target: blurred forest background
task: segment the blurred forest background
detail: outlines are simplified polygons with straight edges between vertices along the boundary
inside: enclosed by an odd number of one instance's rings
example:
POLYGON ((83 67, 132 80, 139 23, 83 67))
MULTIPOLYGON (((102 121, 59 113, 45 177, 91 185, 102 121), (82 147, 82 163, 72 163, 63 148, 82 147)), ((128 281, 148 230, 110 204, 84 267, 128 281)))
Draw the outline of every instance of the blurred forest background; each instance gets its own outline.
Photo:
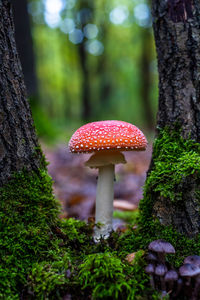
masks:
MULTIPOLYGON (((158 90, 157 85, 158 80, 155 49, 153 37, 150 6, 148 0, 19 0, 13 0, 17 47, 21 60, 30 103, 37 131, 44 144, 54 143, 58 145, 65 144, 50 150, 44 147, 47 158, 50 162, 49 171, 55 181, 54 185, 56 196, 60 199, 67 214, 82 218, 86 218, 92 214, 95 197, 96 179, 91 170, 85 171, 83 164, 86 158, 71 156, 66 149, 67 142, 76 129, 87 122, 92 121, 112 119, 130 122, 142 129, 149 141, 153 136, 157 107, 158 90), (84 209, 80 206, 84 202, 84 209)), ((151 149, 142 154, 129 154, 129 165, 119 167, 120 184, 116 184, 115 197, 119 200, 127 200, 137 204, 142 195, 142 186, 145 180, 145 175, 151 156, 151 149)))
POLYGON ((89 121, 116 119, 128 121, 149 132, 154 128, 157 105, 157 72, 155 52, 152 30, 150 5, 146 0, 21 0, 13 0, 17 43, 34 118, 39 135, 48 140, 56 136, 68 138, 72 132, 81 125, 89 121))

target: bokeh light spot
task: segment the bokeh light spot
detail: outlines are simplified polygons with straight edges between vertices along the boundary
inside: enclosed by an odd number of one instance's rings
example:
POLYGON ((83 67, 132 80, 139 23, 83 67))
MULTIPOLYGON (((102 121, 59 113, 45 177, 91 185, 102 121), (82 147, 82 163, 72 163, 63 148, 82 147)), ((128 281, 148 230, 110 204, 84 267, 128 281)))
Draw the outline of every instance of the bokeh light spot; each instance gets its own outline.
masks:
POLYGON ((69 33, 69 40, 74 44, 78 44, 82 42, 83 40, 83 36, 84 38, 83 32, 79 29, 74 29, 73 31, 69 33))
POLYGON ((60 14, 63 9, 65 5, 65 2, 62 0, 44 0, 44 5, 45 9, 44 16, 45 21, 49 27, 53 28, 58 27, 59 23, 61 20, 60 14))
POLYGON ((95 56, 98 56, 102 54, 104 50, 104 46, 103 45, 100 41, 96 40, 92 40, 94 41, 88 41, 86 44, 86 50, 91 54, 95 56))
POLYGON ((128 17, 129 13, 128 8, 126 6, 122 5, 115 7, 110 13, 109 18, 110 16, 110 21, 114 24, 119 25, 124 23, 128 17))
POLYGON ((75 28, 75 23, 73 19, 69 18, 66 18, 61 22, 60 27, 61 31, 65 33, 69 33, 73 31, 75 28))
POLYGON ((91 39, 96 38, 96 37, 98 33, 98 29, 96 25, 94 24, 88 24, 84 27, 83 32, 84 30, 84 35, 89 39, 91 39))
POLYGON ((134 9, 134 16, 139 26, 144 27, 150 27, 151 25, 151 18, 149 6, 146 4, 142 3, 137 5, 136 5, 134 9))
POLYGON ((76 0, 67 0, 66 3, 66 9, 70 9, 74 8, 75 4, 76 4, 76 0))

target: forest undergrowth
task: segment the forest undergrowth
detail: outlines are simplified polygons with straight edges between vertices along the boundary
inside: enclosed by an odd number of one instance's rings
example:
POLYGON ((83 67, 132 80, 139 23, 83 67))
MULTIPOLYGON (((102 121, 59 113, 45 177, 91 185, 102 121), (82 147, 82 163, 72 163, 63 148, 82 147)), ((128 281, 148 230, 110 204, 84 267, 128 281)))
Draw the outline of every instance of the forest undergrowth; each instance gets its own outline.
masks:
POLYGON ((0 213, 1 219, 0 246, 0 299, 73 299, 77 300, 86 299, 126 299, 130 300, 151 299, 160 299, 160 295, 150 287, 149 278, 145 271, 148 244, 152 241, 161 238, 171 243, 176 249, 176 254, 167 256, 167 261, 176 268, 180 266, 187 255, 195 254, 200 255, 200 236, 190 239, 179 233, 169 226, 162 226, 152 215, 153 191, 161 193, 164 197, 168 197, 173 201, 180 201, 182 191, 173 189, 186 176, 199 176, 199 158, 200 146, 190 141, 185 141, 176 134, 170 134, 166 129, 156 140, 154 146, 155 153, 162 145, 163 151, 159 152, 153 168, 147 179, 144 189, 144 197, 140 204, 140 213, 130 218, 130 212, 121 213, 120 217, 129 220, 125 229, 113 231, 108 239, 95 243, 93 239, 93 231, 94 225, 93 221, 85 222, 71 218, 62 220, 58 217, 59 213, 59 205, 52 194, 52 181, 45 168, 31 174, 24 171, 15 175, 6 186, 0 189, 1 206, 0 213), (134 252, 134 259, 130 262, 126 256, 134 252))

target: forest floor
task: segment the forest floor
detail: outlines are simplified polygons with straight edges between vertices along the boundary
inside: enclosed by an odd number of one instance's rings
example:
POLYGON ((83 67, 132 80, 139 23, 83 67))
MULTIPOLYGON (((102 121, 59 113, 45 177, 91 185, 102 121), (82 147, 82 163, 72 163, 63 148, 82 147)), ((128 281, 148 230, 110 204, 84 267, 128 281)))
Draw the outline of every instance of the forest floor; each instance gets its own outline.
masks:
MULTIPOLYGON (((44 152, 49 163, 48 168, 49 173, 52 177, 54 182, 54 192, 57 199, 61 202, 62 210, 61 217, 74 217, 81 220, 87 220, 90 218, 94 217, 95 209, 96 188, 98 172, 96 169, 91 169, 83 165, 90 158, 90 154, 71 154, 65 145, 60 145, 52 149, 44 146, 44 152)), ((124 152, 128 164, 116 166, 116 179, 114 191, 114 209, 116 210, 129 211, 136 210, 139 202, 142 197, 143 192, 142 188, 144 184, 152 153, 152 147, 150 144, 146 151, 138 152, 124 152)), ((119 219, 114 219, 114 229, 123 226, 123 222, 119 219)))

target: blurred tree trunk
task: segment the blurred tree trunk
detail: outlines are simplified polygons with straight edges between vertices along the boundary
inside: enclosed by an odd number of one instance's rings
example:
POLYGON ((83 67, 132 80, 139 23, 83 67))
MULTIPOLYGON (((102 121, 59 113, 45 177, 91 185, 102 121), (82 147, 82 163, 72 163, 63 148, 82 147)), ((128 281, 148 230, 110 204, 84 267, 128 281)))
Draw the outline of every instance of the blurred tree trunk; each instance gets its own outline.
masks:
POLYGON ((151 32, 149 28, 141 28, 141 41, 142 39, 140 62, 140 71, 141 77, 140 81, 141 83, 140 87, 140 91, 145 122, 148 128, 148 129, 153 130, 154 128, 154 116, 151 101, 151 94, 150 96, 151 88, 151 71, 150 67, 152 62, 152 37, 151 32))
POLYGON ((15 37, 20 60, 21 62, 25 82, 28 94, 28 96, 33 96, 37 95, 37 81, 35 69, 35 60, 33 48, 33 43, 32 39, 30 21, 29 17, 27 4, 27 0, 12 0, 13 10, 15 29, 15 37))
POLYGON ((90 81, 89 71, 88 68, 89 68, 88 63, 88 54, 86 51, 85 47, 84 42, 83 42, 78 45, 78 50, 80 61, 81 68, 82 72, 82 112, 81 110, 82 119, 87 122, 90 119, 91 115, 91 100, 90 81))
MULTIPOLYGON (((177 123, 180 129, 180 133, 183 138, 198 143, 200 142, 200 43, 200 2, 197 0, 182 0, 176 1, 174 0, 162 1, 152 0, 153 25, 158 59, 159 83, 159 107, 157 119, 157 141, 159 138, 159 132, 167 126, 172 132, 177 130, 177 123)), ((200 232, 200 217, 199 212, 200 208, 198 194, 200 189, 199 174, 192 174, 181 179, 181 184, 176 186, 177 190, 184 190, 182 201, 172 201, 160 195, 156 190, 156 186, 152 186, 153 198, 153 213, 160 221, 164 225, 172 225, 177 230, 189 236, 194 236, 200 232)), ((153 158, 149 175, 150 178, 156 168, 154 162, 156 156, 163 151, 168 151, 161 148, 167 146, 160 144, 153 153, 153 158)))
MULTIPOLYGON (((104 50, 104 51, 101 56, 100 56, 97 70, 99 78, 100 78, 100 91, 99 96, 100 94, 100 99, 101 111, 104 112, 105 108, 106 107, 104 106, 109 107, 109 101, 112 90, 112 84, 111 79, 108 68, 108 59, 107 55, 104 50)), ((102 42, 105 50, 107 42, 108 36, 108 29, 105 22, 102 25, 101 23, 101 28, 102 42)))
POLYGON ((26 99, 26 95, 21 66, 17 52, 14 35, 14 28, 10 1, 5 0, 0 3, 0 54, 0 135, 1 142, 0 147, 0 186, 7 182, 14 172, 17 172, 25 168, 28 170, 37 170, 40 166, 40 162, 43 154, 38 149, 38 143, 34 128, 30 109, 26 99))
MULTIPOLYGON (((81 69, 82 71, 82 119, 87 122, 90 118, 92 113, 91 100, 90 76, 88 57, 88 53, 85 47, 85 43, 86 39, 84 36, 82 43, 78 44, 78 51, 81 69)), ((83 30, 86 25, 87 24, 92 22, 94 11, 94 5, 93 0, 79 0, 78 6, 80 22, 80 28, 83 32, 83 30)))

